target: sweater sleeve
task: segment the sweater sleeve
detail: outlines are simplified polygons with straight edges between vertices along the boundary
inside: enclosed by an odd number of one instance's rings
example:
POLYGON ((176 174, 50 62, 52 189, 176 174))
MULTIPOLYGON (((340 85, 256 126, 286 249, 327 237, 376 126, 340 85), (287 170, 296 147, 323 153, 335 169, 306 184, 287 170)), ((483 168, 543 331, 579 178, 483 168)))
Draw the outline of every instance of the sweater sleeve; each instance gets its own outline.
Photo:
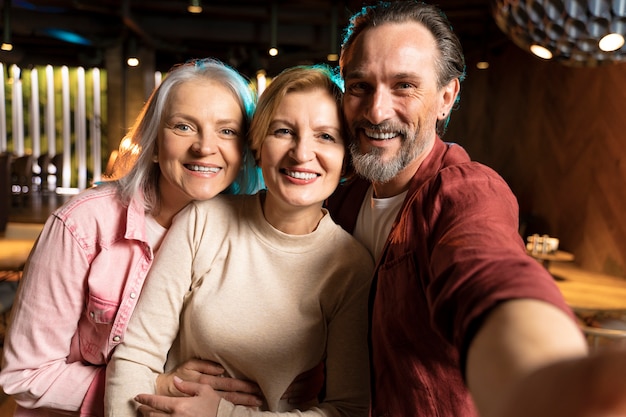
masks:
POLYGON ((68 361, 72 351, 72 344, 77 332, 77 326, 84 308, 85 300, 84 284, 90 267, 86 254, 71 232, 60 219, 53 215, 47 221, 29 257, 12 312, 12 321, 5 340, 0 384, 5 392, 13 397, 19 405, 25 408, 51 408, 75 412, 80 409, 89 388, 97 389, 98 381, 97 377, 100 367, 80 361, 68 361))
POLYGON ((193 236, 195 213, 190 205, 177 216, 166 236, 152 266, 125 335, 123 342, 115 350, 107 369, 107 378, 105 394, 105 415, 119 417, 126 416, 135 417, 137 405, 133 399, 137 394, 143 393, 154 394, 156 390, 156 377, 163 372, 168 353, 178 333, 179 327, 179 318, 183 305, 185 296, 190 287, 194 252, 193 236))

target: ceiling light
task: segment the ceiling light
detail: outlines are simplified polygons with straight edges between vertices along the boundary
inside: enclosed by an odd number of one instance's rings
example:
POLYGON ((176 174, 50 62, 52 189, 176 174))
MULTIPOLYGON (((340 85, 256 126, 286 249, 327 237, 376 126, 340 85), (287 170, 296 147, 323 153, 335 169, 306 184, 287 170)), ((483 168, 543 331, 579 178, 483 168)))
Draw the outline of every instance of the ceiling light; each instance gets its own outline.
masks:
POLYGON ((477 69, 481 69, 481 70, 490 68, 489 67, 489 62, 482 60, 484 61, 481 61, 477 62, 476 67, 477 69))
POLYGON ((609 52, 615 51, 619 49, 623 46, 625 42, 624 37, 620 34, 616 33, 612 33, 603 37, 599 42, 599 47, 602 51, 609 52))
POLYGON ((548 60, 552 58, 553 56, 552 52, 546 48, 542 46, 537 44, 534 44, 530 46, 530 51, 535 55, 541 58, 548 60))
POLYGON ((13 47, 11 40, 11 19, 10 15, 11 5, 11 0, 4 0, 3 14, 4 16, 4 27, 2 43, 0 46, 0 49, 4 51, 12 51, 13 47))
POLYGON ((190 2, 187 8, 188 12, 196 14, 201 13, 203 9, 201 4, 201 0, 190 0, 190 2))
POLYGON ((130 67, 137 67, 140 63, 138 55, 137 47, 137 43, 136 38, 132 37, 128 40, 127 47, 127 65, 130 67))
POLYGON ((497 26, 518 46, 525 50, 529 50, 547 60, 548 50, 554 61, 571 66, 595 66, 613 63, 626 62, 626 48, 623 48, 623 37, 626 32, 626 0, 528 0, 522 1, 494 0, 492 10, 497 26), (605 45, 612 40, 618 41, 611 45, 605 45), (538 45, 545 49, 537 53, 538 45))
POLYGON ((278 55, 277 40, 277 5, 276 1, 271 2, 270 20, 270 47, 268 51, 268 54, 273 57, 278 55))
POLYGON ((331 9, 330 38, 330 51, 327 56, 327 60, 331 62, 335 62, 339 60, 338 49, 338 42, 337 31, 338 19, 337 4, 334 4, 331 9))

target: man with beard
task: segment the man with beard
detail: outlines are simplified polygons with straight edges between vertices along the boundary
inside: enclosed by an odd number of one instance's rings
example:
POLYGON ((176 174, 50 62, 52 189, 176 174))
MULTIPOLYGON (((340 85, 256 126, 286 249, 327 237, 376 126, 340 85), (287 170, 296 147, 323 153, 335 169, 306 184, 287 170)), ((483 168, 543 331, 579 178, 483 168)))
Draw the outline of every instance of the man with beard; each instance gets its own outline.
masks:
POLYGON ((339 188, 327 204, 334 218, 368 247, 377 261, 370 301, 370 342, 372 397, 371 417, 439 417, 588 416, 600 406, 615 411, 626 402, 622 377, 626 364, 625 356, 586 358, 587 346, 571 312, 548 271, 525 253, 524 243, 518 232, 518 205, 506 182, 492 169, 472 161, 462 147, 440 140, 450 113, 458 99, 465 68, 461 47, 446 18, 436 7, 413 1, 399 1, 366 7, 352 17, 342 47, 340 66, 346 86, 343 107, 351 137, 351 152, 356 173, 361 177, 339 188), (609 391, 594 383, 592 376, 606 379, 623 390, 609 391), (592 395, 605 393, 606 401, 592 395))

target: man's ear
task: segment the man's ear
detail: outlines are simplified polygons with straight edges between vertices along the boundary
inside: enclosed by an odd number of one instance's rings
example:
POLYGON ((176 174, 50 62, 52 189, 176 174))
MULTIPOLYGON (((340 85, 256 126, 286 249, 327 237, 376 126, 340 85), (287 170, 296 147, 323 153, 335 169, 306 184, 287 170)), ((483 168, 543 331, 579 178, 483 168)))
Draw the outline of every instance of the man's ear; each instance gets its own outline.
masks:
POLYGON ((455 103, 459 93, 460 89, 460 83, 457 77, 451 81, 441 89, 441 99, 440 110, 438 114, 438 118, 445 119, 450 113, 455 103))

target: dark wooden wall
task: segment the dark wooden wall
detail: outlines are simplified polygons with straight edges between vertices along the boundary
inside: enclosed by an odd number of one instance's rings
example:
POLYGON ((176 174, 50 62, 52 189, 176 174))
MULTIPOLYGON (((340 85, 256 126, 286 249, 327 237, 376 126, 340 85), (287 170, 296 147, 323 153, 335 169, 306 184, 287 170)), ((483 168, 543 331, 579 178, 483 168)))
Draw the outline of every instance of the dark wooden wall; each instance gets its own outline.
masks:
POLYGON ((519 201, 524 233, 546 233, 559 238, 561 248, 575 254, 575 263, 584 269, 626 277, 626 63, 593 68, 574 68, 536 58, 511 44, 490 60, 489 70, 477 70, 468 58, 468 76, 462 84, 459 108, 454 111, 444 140, 458 143, 464 146, 473 158, 495 169, 508 182, 519 201))

